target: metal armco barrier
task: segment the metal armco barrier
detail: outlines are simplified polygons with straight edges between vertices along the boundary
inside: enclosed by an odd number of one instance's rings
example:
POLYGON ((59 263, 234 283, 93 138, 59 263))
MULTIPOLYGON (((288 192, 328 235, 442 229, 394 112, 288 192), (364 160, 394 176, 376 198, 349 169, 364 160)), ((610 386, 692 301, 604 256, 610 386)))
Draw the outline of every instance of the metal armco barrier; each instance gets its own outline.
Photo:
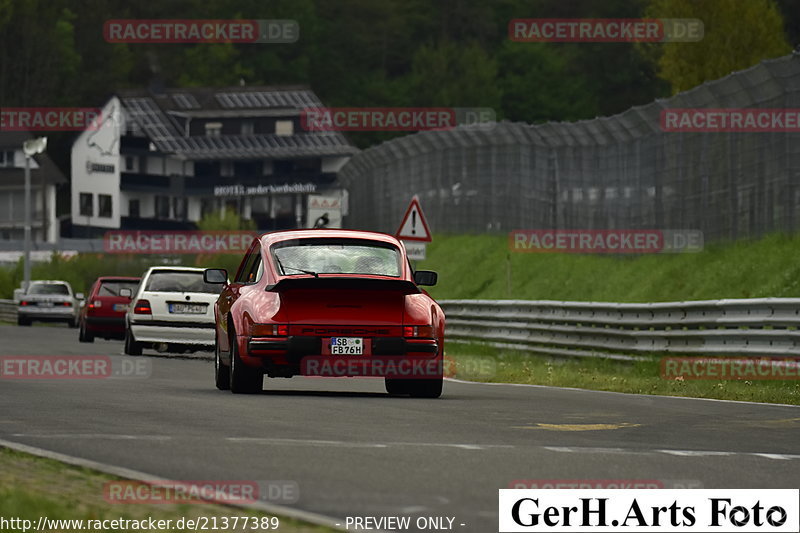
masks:
POLYGON ((697 355, 798 356, 800 350, 800 298, 761 298, 632 304, 622 303, 504 300, 440 300, 447 318, 446 337, 451 341, 488 343, 492 345, 559 356, 581 356, 629 359, 638 355, 667 353, 697 355))
POLYGON ((0 322, 17 322, 17 303, 13 300, 8 300, 0 299, 0 322))
MULTIPOLYGON (((475 342, 559 356, 582 356, 627 359, 637 355, 668 353, 694 355, 800 356, 800 298, 762 298, 633 304, 589 302, 503 300, 440 300, 447 318, 446 336, 448 341, 475 342)), ((0 300, 0 321, 16 322, 17 306, 13 300, 0 300)))

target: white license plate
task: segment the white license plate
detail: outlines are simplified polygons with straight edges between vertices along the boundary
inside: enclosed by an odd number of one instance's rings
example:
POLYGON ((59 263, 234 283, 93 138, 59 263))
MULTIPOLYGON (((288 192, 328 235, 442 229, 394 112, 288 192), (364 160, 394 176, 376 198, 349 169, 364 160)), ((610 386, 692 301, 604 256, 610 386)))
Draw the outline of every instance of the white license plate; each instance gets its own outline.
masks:
POLYGON ((113 309, 114 311, 121 312, 127 311, 129 305, 125 304, 114 304, 113 309))
POLYGON ((204 314, 206 311, 206 306, 198 304, 169 304, 169 312, 177 314, 204 314))
POLYGON ((330 339, 330 351, 331 355, 363 355, 364 351, 364 343, 363 338, 345 337, 334 337, 330 339))
POLYGON ((52 302, 40 302, 38 305, 42 307, 54 307, 54 303, 52 302))

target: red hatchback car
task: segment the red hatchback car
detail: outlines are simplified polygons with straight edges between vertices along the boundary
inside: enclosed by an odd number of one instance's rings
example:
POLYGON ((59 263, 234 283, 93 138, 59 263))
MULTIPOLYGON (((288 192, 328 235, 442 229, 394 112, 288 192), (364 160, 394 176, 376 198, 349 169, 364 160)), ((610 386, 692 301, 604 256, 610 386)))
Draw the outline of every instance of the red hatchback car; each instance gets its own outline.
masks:
POLYGON ((362 231, 314 229, 269 233, 253 241, 231 282, 225 269, 207 269, 204 274, 205 281, 225 285, 216 304, 215 380, 217 388, 238 393, 256 393, 262 390, 263 376, 280 377, 307 375, 338 377, 359 376, 384 377, 387 393, 432 398, 441 396, 445 316, 439 305, 419 286, 436 284, 437 274, 430 271, 412 271, 403 245, 391 235, 362 231))
POLYGON ((100 277, 94 283, 89 292, 84 305, 81 310, 79 320, 79 341, 84 342, 93 342, 95 337, 123 339, 125 334, 125 317, 130 301, 130 294, 134 293, 140 281, 139 277, 100 277), (128 289, 127 296, 119 294, 124 289, 128 289))

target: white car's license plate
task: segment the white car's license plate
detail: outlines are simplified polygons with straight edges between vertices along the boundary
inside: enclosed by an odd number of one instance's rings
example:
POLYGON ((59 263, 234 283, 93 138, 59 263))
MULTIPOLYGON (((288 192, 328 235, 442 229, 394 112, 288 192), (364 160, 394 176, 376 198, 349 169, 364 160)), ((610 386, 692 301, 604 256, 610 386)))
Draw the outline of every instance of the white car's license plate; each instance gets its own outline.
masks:
POLYGON ((204 314, 206 311, 206 306, 198 304, 169 304, 169 312, 177 314, 204 314))
POLYGON ((330 339, 330 351, 331 355, 363 355, 364 351, 364 343, 363 338, 345 337, 334 337, 330 339))
POLYGON ((54 303, 52 302, 40 302, 38 305, 41 307, 54 307, 54 303))
POLYGON ((115 311, 120 312, 127 311, 129 305, 125 304, 114 304, 113 309, 115 311))

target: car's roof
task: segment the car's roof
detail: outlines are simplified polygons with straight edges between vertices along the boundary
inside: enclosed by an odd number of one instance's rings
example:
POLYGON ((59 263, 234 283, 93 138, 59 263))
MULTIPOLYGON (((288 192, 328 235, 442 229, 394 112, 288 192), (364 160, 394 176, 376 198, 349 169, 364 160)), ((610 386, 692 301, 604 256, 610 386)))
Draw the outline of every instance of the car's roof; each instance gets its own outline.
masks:
POLYGON ((138 281, 142 278, 138 277, 115 276, 102 276, 97 278, 97 281, 138 281))
POLYGON ((153 266, 148 269, 147 274, 156 270, 165 271, 183 271, 200 272, 204 272, 204 268, 195 267, 171 266, 153 266))
POLYGON ((400 247, 400 243, 394 236, 384 233, 368 231, 343 229, 306 229, 302 230, 289 230, 266 233, 259 238, 264 246, 269 246, 275 243, 288 240, 299 239, 326 238, 361 239, 389 243, 394 245, 400 247))
POLYGON ((29 283, 32 284, 65 284, 69 285, 69 282, 62 280, 33 280, 29 283))

